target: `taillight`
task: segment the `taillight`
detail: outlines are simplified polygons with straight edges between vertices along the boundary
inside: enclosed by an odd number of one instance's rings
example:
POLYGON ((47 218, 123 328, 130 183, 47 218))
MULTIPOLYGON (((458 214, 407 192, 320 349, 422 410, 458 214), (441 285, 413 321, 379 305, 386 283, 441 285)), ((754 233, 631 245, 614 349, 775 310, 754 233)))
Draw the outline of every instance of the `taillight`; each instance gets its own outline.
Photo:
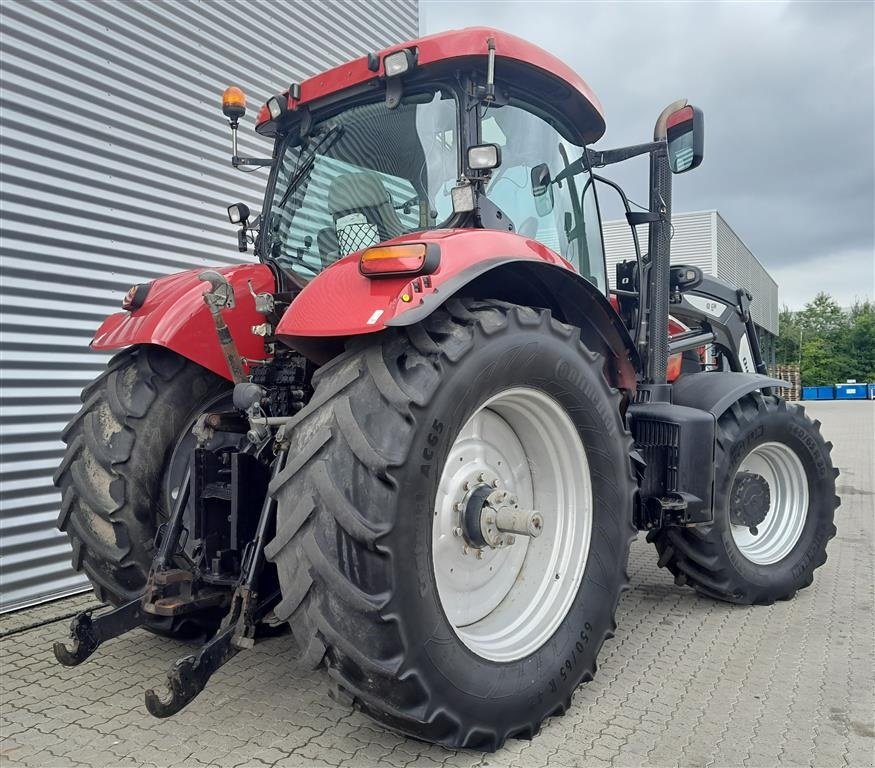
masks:
POLYGON ((427 244, 417 243, 413 244, 381 245, 368 248, 362 252, 359 262, 360 272, 367 277, 390 277, 425 274, 429 274, 437 268, 440 258, 438 245, 434 244, 427 244))

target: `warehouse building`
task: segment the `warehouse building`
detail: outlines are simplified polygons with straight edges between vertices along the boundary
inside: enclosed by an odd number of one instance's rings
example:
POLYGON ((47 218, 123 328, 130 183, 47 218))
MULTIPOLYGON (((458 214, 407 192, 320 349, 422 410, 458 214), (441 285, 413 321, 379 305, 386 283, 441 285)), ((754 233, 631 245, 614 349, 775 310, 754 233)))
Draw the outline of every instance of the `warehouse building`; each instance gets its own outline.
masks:
POLYGON ((252 131, 256 110, 268 97, 317 72, 398 41, 418 37, 418 0, 372 0, 366 6, 344 2, 300 3, 255 0, 69 3, 64 0, 4 0, 0 161, 3 165, 0 257, 2 318, 0 488, 0 611, 88 588, 86 579, 72 570, 67 538, 55 529, 61 499, 51 480, 62 456, 61 430, 78 408, 80 390, 100 372, 109 357, 88 351, 91 335, 106 315, 116 311, 127 287, 173 271, 240 261, 234 228, 227 221, 225 206, 240 199, 258 208, 267 171, 248 174, 231 169, 229 128, 219 109, 225 86, 236 83, 248 93, 250 111, 241 123, 241 155, 264 156, 271 148, 252 131))
MULTIPOLYGON (((692 265, 730 285, 747 289, 752 294, 751 313, 758 328, 763 355, 767 364, 774 364, 779 312, 777 283, 716 209, 697 212, 672 214, 673 234, 671 244, 671 263, 692 265)), ((622 261, 636 259, 630 226, 623 220, 605 222, 603 229, 608 273, 610 284, 614 288, 615 266, 622 261)), ((646 226, 640 226, 638 234, 642 250, 646 249, 647 236, 646 226)))

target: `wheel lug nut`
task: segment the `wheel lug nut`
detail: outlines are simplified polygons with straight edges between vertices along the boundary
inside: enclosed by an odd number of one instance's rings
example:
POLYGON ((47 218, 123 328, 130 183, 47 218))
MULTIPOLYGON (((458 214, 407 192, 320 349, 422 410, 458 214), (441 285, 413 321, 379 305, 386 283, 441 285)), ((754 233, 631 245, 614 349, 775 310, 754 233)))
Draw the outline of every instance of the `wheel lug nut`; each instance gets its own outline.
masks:
POLYGON ((491 484, 493 488, 497 488, 500 486, 500 482, 498 479, 494 479, 491 484))
POLYGON ((486 478, 485 474, 481 472, 478 476, 478 481, 481 482, 485 482, 486 478))
POLYGON ((509 545, 513 545, 515 542, 515 536, 511 535, 510 535, 505 538, 505 544, 509 545))
POLYGON ((483 553, 482 549, 477 549, 476 554, 476 558, 479 560, 483 558, 483 553))
POLYGON ((457 526, 452 529, 452 532, 453 536, 457 537, 461 537, 463 533, 462 528, 457 526))
POLYGON ((464 507, 462 503, 460 502, 456 502, 453 507, 455 512, 460 512, 462 511, 464 507))
POLYGON ((463 555, 467 555, 469 551, 467 545, 463 545, 462 552, 463 555))

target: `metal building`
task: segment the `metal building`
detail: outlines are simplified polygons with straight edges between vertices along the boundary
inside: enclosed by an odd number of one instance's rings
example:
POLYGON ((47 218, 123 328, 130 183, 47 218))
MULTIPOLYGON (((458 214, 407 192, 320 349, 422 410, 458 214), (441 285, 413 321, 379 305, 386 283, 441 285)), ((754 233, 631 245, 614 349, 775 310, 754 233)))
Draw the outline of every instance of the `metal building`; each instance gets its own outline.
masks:
POLYGON ((238 261, 235 230, 227 221, 225 206, 237 200, 258 204, 267 172, 248 174, 231 169, 228 127, 219 109, 222 89, 233 82, 248 92, 250 109, 241 127, 241 154, 260 156, 271 151, 252 131, 256 109, 271 95, 318 71, 418 34, 418 0, 372 0, 366 4, 320 0, 319 4, 272 0, 139 0, 128 2, 3 0, 0 10, 0 162, 3 168, 0 183, 0 432, 0 610, 7 610, 87 588, 85 578, 72 572, 67 538, 55 530, 60 498, 50 479, 62 456, 61 429, 79 407, 79 391, 100 372, 108 357, 90 352, 87 343, 104 316, 115 311, 129 285, 182 269, 238 261))
MULTIPOLYGON (((671 244, 671 260, 673 264, 689 264, 733 286, 744 288, 752 294, 751 313, 758 328, 764 357, 767 363, 774 363, 775 341, 778 334, 778 290, 777 283, 729 225, 716 210, 672 214, 673 234, 671 244)), ((625 220, 605 222, 603 227, 609 282, 614 288, 615 266, 621 261, 635 259, 635 254, 630 227, 625 220)), ((642 248, 646 248, 647 236, 646 226, 640 226, 638 233, 642 248)))

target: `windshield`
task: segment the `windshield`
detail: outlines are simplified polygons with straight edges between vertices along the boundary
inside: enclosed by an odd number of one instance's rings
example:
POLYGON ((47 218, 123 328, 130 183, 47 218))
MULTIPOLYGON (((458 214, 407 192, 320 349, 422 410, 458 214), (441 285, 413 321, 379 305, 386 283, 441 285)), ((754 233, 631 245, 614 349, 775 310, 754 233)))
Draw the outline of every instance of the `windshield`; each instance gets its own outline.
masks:
POLYGON ((303 141, 294 130, 283 146, 265 230, 267 253, 284 267, 304 276, 311 276, 347 254, 406 233, 438 226, 444 220, 437 212, 447 210, 445 199, 458 176, 458 143, 456 139, 457 106, 453 97, 430 92, 406 98, 394 109, 389 109, 383 100, 353 107, 323 120, 316 120, 303 141))

